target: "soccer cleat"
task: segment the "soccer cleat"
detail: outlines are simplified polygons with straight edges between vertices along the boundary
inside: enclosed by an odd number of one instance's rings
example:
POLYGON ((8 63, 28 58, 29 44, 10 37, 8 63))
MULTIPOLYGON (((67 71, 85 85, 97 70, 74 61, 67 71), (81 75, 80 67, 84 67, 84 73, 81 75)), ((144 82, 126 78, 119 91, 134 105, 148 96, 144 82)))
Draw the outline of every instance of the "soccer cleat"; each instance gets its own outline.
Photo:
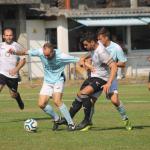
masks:
POLYGON ((17 102, 20 109, 23 110, 24 108, 24 104, 22 100, 20 99, 16 99, 17 102))
POLYGON ((67 125, 67 122, 65 118, 63 117, 61 117, 58 122, 58 125, 67 125))
POLYGON ((54 123, 52 129, 54 131, 58 130, 59 124, 58 125, 59 119, 58 121, 54 121, 54 123))
POLYGON ((130 119, 125 119, 127 120, 123 120, 125 127, 128 131, 132 130, 133 128, 130 121, 128 120, 130 119))
POLYGON ((67 130, 70 131, 75 131, 76 130, 76 126, 72 124, 69 124, 67 130))
POLYGON ((84 131, 88 131, 91 127, 91 122, 86 120, 83 120, 78 126, 77 124, 76 130, 84 131))
POLYGON ((81 131, 88 131, 91 127, 91 125, 87 125, 87 126, 80 130, 81 131))

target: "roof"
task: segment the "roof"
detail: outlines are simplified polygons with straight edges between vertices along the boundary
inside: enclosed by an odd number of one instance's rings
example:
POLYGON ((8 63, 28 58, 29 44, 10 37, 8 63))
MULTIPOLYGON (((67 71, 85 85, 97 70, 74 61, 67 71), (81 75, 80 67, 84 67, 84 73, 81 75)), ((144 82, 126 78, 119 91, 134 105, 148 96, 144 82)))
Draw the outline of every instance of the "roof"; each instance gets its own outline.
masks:
POLYGON ((146 16, 150 16, 150 7, 140 7, 136 8, 108 8, 92 9, 86 9, 82 10, 78 9, 65 10, 53 9, 47 10, 45 14, 47 16, 59 16, 63 15, 68 18, 78 18, 95 17, 135 17, 146 16))
POLYGON ((24 4, 40 4, 41 2, 41 0, 0 0, 0 6, 1 4, 4 5, 5 4, 6 5, 10 4, 8 5, 12 4, 16 4, 14 5, 19 4, 17 5, 24 4))
POLYGON ((87 26, 128 26, 143 25, 148 25, 150 22, 150 17, 142 17, 134 18, 136 17, 129 18, 125 17, 127 18, 123 18, 119 17, 121 18, 96 18, 98 19, 90 18, 80 19, 76 19, 74 20, 81 24, 87 26))

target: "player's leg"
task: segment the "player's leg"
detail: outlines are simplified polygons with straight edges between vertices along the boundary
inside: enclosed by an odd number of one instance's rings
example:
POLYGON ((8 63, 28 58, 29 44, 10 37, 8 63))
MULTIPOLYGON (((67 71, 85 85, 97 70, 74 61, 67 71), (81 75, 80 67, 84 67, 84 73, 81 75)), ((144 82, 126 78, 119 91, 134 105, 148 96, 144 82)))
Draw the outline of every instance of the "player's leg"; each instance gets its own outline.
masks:
POLYGON ((46 83, 43 83, 43 85, 41 89, 39 98, 38 102, 38 106, 47 114, 54 120, 54 125, 52 129, 53 130, 57 130, 58 127, 57 127, 56 123, 59 119, 59 117, 57 113, 55 112, 50 104, 48 104, 49 98, 50 97, 52 96, 53 87, 50 85, 46 83))
POLYGON ((150 92, 150 73, 149 71, 148 83, 148 89, 150 92))
POLYGON ((92 104, 91 97, 93 94, 94 93, 99 92, 97 91, 102 91, 102 85, 103 85, 107 82, 99 78, 91 78, 90 80, 90 84, 80 91, 80 93, 79 93, 82 100, 84 111, 84 116, 85 114, 83 121, 78 125, 78 129, 82 131, 86 131, 88 127, 89 129, 90 127, 90 117, 92 104))
POLYGON ((53 98, 55 104, 59 109, 62 115, 63 115, 67 122, 68 126, 68 130, 70 130, 70 131, 75 129, 75 126, 73 121, 68 110, 67 106, 63 103, 62 99, 64 86, 64 82, 61 82, 57 83, 54 85, 53 98))
POLYGON ((125 108, 123 104, 119 99, 118 91, 117 80, 114 80, 112 83, 111 88, 110 86, 110 91, 109 95, 112 103, 116 108, 125 124, 127 130, 131 130, 132 128, 131 124, 127 115, 125 108))
POLYGON ((0 84, 0 92, 1 92, 4 86, 5 85, 0 84))
MULTIPOLYGON (((72 103, 70 107, 69 111, 71 118, 75 118, 74 117, 78 111, 82 108, 82 98, 81 100, 80 96, 77 95, 75 98, 75 99, 72 103)), ((82 84, 80 88, 80 90, 87 86, 89 83, 88 79, 86 79, 82 84)), ((59 125, 66 124, 67 124, 67 123, 66 119, 62 117, 59 123, 59 125)))
MULTIPOLYGON (((80 95, 77 94, 77 95, 74 101, 73 101, 69 111, 72 118, 76 115, 76 114, 82 107, 82 97, 81 99, 80 95)), ((83 83, 80 88, 80 90, 84 89, 88 84, 89 86, 89 79, 86 79, 83 83)))
POLYGON ((16 78, 12 79, 14 78, 7 78, 7 79, 6 83, 9 88, 9 90, 11 97, 15 99, 18 104, 18 105, 20 109, 24 109, 24 104, 22 100, 19 92, 17 91, 18 87, 18 79, 16 78))

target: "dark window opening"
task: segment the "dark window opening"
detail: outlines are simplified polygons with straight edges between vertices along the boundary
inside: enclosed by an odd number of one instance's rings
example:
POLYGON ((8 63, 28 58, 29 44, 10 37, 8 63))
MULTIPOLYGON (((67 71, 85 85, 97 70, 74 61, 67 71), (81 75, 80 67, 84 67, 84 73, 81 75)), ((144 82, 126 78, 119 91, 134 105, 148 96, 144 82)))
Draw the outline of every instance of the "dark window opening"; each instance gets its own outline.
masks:
POLYGON ((45 41, 53 44, 55 49, 56 47, 57 49, 57 29, 55 28, 47 28, 45 31, 45 41))

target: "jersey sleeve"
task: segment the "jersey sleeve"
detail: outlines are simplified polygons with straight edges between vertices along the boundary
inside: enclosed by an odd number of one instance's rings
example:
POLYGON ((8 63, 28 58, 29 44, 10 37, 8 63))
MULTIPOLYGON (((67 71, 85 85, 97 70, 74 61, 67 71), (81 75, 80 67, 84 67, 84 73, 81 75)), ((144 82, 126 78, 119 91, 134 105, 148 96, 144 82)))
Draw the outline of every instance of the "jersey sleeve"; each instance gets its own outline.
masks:
POLYGON ((28 50, 27 54, 30 56, 40 56, 42 54, 41 49, 30 49, 32 50, 28 50))
POLYGON ((117 55, 117 60, 121 62, 126 62, 127 60, 126 56, 125 56, 123 51, 121 47, 119 50, 118 48, 117 55))
POLYGON ((78 57, 73 56, 63 53, 61 53, 59 57, 59 61, 63 62, 64 63, 74 63, 79 62, 80 58, 78 57))

